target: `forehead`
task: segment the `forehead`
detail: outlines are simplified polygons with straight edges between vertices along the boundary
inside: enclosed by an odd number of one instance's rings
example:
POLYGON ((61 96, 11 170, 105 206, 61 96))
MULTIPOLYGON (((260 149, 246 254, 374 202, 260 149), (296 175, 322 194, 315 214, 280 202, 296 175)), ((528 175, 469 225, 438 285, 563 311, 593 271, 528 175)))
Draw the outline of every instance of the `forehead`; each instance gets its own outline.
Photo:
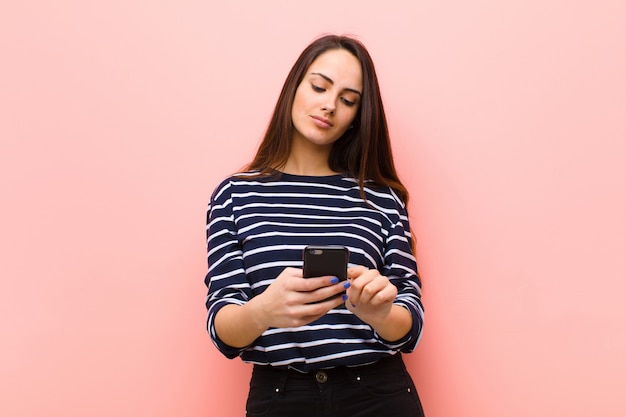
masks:
POLYGON ((342 87, 362 90, 362 74, 361 65, 358 59, 351 53, 343 49, 333 49, 320 54, 313 62, 307 70, 307 75, 314 73, 320 73, 332 79, 334 83, 342 87))

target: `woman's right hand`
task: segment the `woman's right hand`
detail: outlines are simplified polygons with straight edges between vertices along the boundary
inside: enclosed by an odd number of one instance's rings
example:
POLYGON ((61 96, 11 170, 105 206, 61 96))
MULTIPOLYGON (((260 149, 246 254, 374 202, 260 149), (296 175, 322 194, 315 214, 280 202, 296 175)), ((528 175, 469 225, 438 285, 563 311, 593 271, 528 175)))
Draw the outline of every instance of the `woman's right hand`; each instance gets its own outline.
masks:
POLYGON ((276 328, 297 327, 310 323, 326 314, 329 310, 343 304, 346 298, 338 295, 348 288, 350 284, 346 281, 340 282, 334 277, 328 276, 309 278, 303 278, 302 269, 292 268, 286 268, 280 274, 264 292, 256 296, 243 305, 237 305, 233 304, 225 306, 218 311, 215 318, 215 329, 219 338, 225 343, 233 347, 243 348, 254 342, 263 332, 272 327, 276 328))
POLYGON ((264 327, 271 328, 298 327, 309 323, 323 316, 330 310, 344 303, 345 299, 340 296, 327 300, 327 298, 336 296, 346 290, 349 285, 347 281, 341 282, 335 277, 328 276, 309 278, 303 278, 302 270, 295 268, 285 268, 266 290, 248 302, 249 306, 256 312, 255 317, 262 322, 264 327))

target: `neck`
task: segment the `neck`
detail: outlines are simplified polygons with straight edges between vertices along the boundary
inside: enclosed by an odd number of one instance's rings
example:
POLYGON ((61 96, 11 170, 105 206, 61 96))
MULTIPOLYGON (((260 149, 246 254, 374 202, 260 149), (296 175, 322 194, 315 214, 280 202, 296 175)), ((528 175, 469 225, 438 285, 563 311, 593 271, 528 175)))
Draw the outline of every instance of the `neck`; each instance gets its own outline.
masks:
POLYGON ((292 143, 292 148, 286 163, 280 170, 286 173, 295 175, 322 176, 338 174, 331 169, 328 162, 332 144, 325 146, 321 146, 313 144, 307 141, 300 141, 294 140, 292 143))
POLYGON ((286 164, 279 170, 288 174, 307 176, 325 176, 337 174, 337 172, 333 171, 328 165, 327 160, 319 164, 312 163, 311 161, 301 161, 294 159, 290 157, 286 164))

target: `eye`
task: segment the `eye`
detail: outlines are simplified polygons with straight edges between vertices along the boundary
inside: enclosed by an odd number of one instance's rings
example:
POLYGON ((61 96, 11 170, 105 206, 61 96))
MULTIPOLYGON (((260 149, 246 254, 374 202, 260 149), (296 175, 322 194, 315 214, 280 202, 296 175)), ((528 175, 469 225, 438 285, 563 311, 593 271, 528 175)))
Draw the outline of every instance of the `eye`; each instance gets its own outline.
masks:
POLYGON ((344 104, 350 107, 355 105, 355 102, 347 99, 343 97, 341 99, 344 104))
POLYGON ((324 92, 325 90, 325 89, 314 84, 311 84, 312 88, 315 92, 324 92))

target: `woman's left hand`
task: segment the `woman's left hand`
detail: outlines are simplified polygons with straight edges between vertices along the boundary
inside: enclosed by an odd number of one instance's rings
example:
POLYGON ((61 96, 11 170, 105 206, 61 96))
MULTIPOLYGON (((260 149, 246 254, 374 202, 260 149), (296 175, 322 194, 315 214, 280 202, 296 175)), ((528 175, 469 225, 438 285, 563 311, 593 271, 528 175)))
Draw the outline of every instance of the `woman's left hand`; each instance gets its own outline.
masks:
POLYGON ((374 269, 369 269, 362 266, 348 268, 348 278, 350 282, 350 286, 347 291, 348 298, 345 304, 347 308, 365 322, 375 327, 384 323, 391 310, 393 303, 397 295, 397 288, 390 282, 388 278, 380 274, 378 270, 374 269))

